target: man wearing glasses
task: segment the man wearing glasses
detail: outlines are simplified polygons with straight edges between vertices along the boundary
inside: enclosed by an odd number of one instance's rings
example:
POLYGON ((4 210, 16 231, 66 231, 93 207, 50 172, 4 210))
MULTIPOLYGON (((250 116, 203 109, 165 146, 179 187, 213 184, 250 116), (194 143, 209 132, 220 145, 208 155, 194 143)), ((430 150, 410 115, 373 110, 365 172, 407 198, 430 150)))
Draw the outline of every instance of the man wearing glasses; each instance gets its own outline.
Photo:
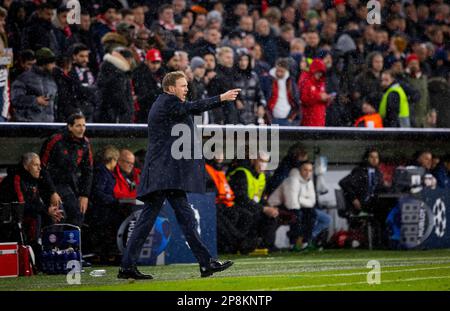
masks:
POLYGON ((136 199, 136 188, 139 183, 140 170, 134 167, 135 161, 135 156, 131 151, 126 149, 122 149, 119 156, 118 164, 115 169, 114 174, 116 180, 116 184, 114 188, 114 195, 118 200, 125 199, 136 199))

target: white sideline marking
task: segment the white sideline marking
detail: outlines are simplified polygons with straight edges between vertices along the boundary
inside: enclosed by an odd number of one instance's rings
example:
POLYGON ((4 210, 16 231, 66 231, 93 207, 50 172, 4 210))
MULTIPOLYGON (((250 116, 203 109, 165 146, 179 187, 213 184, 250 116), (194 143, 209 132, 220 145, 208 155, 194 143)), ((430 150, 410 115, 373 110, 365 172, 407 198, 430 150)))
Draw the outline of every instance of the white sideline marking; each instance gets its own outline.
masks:
MULTIPOLYGON (((314 264, 331 262, 329 263, 346 262, 366 262, 371 259, 375 259, 379 261, 402 261, 407 262, 420 261, 439 260, 450 261, 450 257, 431 257, 399 258, 377 258, 375 255, 373 258, 371 257, 356 259, 327 259, 305 260, 265 260, 243 259, 239 259, 235 261, 240 265, 251 265, 256 263, 261 264, 278 264, 301 263, 310 263, 314 264)), ((269 258, 261 258, 264 259, 271 259, 269 258)))
MULTIPOLYGON (((309 271, 299 272, 298 276, 297 274, 277 274, 276 275, 272 274, 250 275, 244 277, 254 278, 267 277, 291 277, 291 278, 295 277, 310 278, 325 277, 344 276, 363 275, 367 275, 367 272, 340 273, 332 274, 326 274, 302 275, 302 273, 315 273, 319 272, 328 271, 327 269, 322 271, 309 271)), ((384 274, 390 273, 409 272, 422 271, 433 270, 446 269, 450 269, 450 266, 446 267, 439 267, 417 268, 408 269, 390 270, 382 270, 383 275, 384 274)))
MULTIPOLYGON (((317 288, 322 288, 334 286, 346 286, 362 284, 367 284, 367 280, 362 282, 352 282, 338 283, 334 283, 315 285, 309 285, 289 287, 275 288, 255 289, 251 289, 251 291, 269 291, 292 290, 298 289, 317 288)), ((400 280, 382 280, 382 283, 388 283, 407 282, 436 279, 450 279, 450 276, 438 276, 436 277, 422 277, 412 278, 400 280)))

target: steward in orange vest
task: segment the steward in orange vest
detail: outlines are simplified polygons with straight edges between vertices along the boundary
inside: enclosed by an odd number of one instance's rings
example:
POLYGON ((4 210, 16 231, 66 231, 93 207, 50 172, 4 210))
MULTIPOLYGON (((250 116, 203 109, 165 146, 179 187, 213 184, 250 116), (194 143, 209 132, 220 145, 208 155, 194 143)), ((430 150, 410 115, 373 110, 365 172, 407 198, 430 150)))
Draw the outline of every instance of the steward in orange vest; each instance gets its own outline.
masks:
POLYGON ((378 108, 380 101, 379 95, 371 95, 367 96, 363 99, 362 110, 364 115, 357 119, 354 125, 355 127, 378 128, 383 128, 383 121, 381 116, 378 112, 378 108))
POLYGON ((216 204, 221 204, 227 207, 232 207, 234 204, 235 195, 228 182, 224 172, 215 168, 209 164, 205 164, 206 170, 209 175, 214 183, 217 191, 216 204))
POLYGON ((379 113, 375 113, 371 114, 365 115, 357 119, 354 125, 356 127, 376 128, 383 128, 382 118, 381 117, 379 113))

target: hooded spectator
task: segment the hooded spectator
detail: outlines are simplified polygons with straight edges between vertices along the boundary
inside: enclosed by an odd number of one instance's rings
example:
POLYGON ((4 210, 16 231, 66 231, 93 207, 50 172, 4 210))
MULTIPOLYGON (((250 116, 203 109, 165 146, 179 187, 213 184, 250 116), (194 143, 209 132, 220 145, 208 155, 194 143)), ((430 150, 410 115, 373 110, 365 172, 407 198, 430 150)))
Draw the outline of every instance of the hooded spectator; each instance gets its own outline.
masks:
POLYGON ((331 95, 326 93, 325 85, 326 83, 326 67, 324 63, 321 59, 314 59, 311 64, 310 69, 303 82, 300 88, 303 117, 302 122, 302 126, 325 126, 326 114, 326 109, 333 98, 331 95))
POLYGON ((236 106, 239 114, 239 123, 246 124, 255 124, 256 118, 256 113, 258 109, 265 110, 266 102, 264 95, 261 89, 259 79, 255 72, 252 69, 252 61, 251 56, 247 53, 243 52, 238 55, 235 67, 235 82, 234 86, 241 89, 241 91, 236 102, 236 106))

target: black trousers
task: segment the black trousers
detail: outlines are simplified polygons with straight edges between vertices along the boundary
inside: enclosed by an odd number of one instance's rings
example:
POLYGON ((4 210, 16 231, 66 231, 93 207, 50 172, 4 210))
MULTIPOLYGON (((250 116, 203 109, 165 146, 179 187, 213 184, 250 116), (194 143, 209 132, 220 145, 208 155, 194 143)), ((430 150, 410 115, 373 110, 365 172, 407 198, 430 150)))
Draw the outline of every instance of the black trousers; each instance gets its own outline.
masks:
POLYGON ((247 254, 259 247, 273 249, 275 240, 275 233, 278 225, 276 219, 267 217, 261 210, 252 210, 248 208, 239 207, 235 206, 230 208, 219 208, 217 212, 218 250, 222 253, 235 253, 238 251, 243 254, 247 254))
POLYGON ((187 200, 186 192, 181 190, 163 190, 153 192, 144 198, 145 204, 141 214, 137 221, 122 258, 121 267, 126 269, 135 266, 139 257, 142 248, 152 228, 166 198, 171 205, 175 213, 178 222, 194 255, 201 266, 206 266, 212 257, 206 247, 201 240, 197 230, 197 222, 195 218, 194 212, 191 208, 187 200))

